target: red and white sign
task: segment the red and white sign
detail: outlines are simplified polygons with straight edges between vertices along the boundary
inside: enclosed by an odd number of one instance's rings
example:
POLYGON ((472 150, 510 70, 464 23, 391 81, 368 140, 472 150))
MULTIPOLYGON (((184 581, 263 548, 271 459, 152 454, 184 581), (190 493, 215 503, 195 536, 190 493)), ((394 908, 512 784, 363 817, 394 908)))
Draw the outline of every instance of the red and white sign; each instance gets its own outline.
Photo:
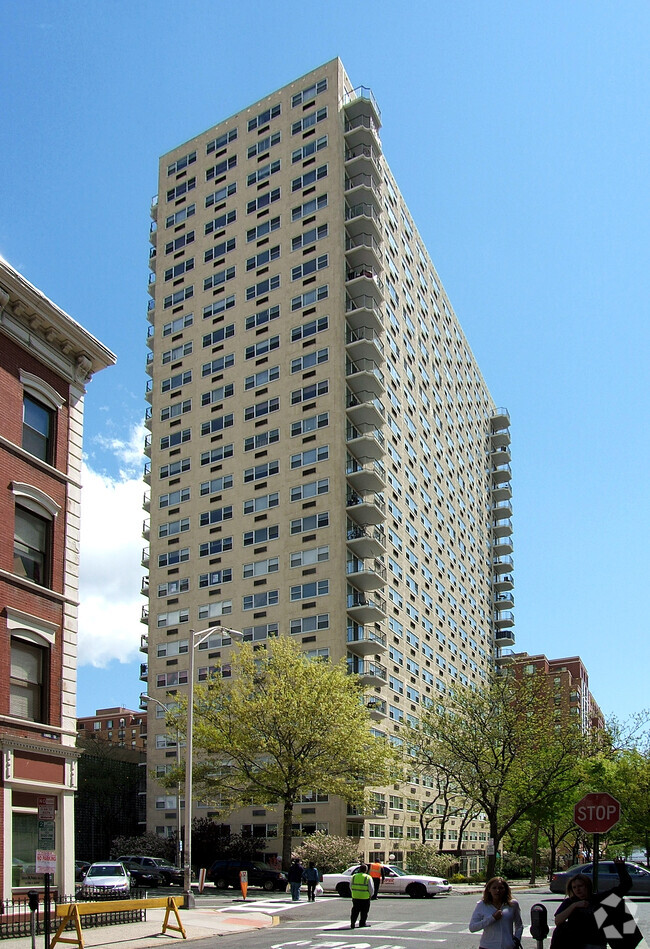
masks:
POLYGON ((38 820, 55 820, 56 814, 56 798, 53 796, 38 796, 37 800, 38 810, 38 820))
POLYGON ((36 861, 35 870, 36 874, 56 874, 56 851, 36 850, 36 861))
POLYGON ((620 820, 621 812, 620 802, 607 792, 591 793, 584 796, 574 807, 574 821, 586 833, 600 834, 608 831, 620 820))

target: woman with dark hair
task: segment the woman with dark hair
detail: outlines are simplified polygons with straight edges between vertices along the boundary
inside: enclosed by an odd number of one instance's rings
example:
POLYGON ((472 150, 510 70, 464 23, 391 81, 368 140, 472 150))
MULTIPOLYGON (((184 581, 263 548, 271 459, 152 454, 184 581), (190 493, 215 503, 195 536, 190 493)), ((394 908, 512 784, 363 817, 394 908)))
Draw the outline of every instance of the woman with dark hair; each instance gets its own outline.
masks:
POLYGON ((482 931, 479 949, 512 949, 520 946, 520 940, 523 930, 523 925, 518 901, 513 898, 507 881, 501 877, 493 877, 486 884, 482 898, 476 905, 469 924, 470 932, 482 931))
POLYGON ((596 920, 595 912, 606 897, 613 893, 622 897, 632 887, 632 882, 625 866, 625 860, 617 857, 614 861, 621 882, 616 887, 594 894, 592 878, 580 872, 569 879, 566 889, 566 896, 555 914, 555 929, 551 942, 552 949, 559 949, 564 946, 574 949, 604 949, 607 945, 607 940, 603 929, 596 920))

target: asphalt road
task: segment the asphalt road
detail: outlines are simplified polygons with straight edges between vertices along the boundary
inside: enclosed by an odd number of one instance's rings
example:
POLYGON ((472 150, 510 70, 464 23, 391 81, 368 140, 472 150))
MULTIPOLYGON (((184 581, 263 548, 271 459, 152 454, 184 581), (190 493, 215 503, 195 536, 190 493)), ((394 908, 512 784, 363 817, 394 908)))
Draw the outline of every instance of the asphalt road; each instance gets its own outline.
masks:
MULTIPOLYGON (((254 936, 254 949, 477 949, 480 935, 467 932, 467 924, 480 894, 452 894, 424 900, 414 900, 407 897, 385 896, 372 903, 367 929, 351 931, 349 927, 350 900, 327 895, 310 904, 304 899, 295 904, 284 894, 264 894, 260 891, 249 889, 249 897, 245 904, 230 890, 226 895, 208 891, 199 899, 207 905, 238 912, 261 911, 281 917, 279 925, 269 930, 257 931, 254 936)), ((514 894, 519 901, 525 926, 522 944, 525 949, 537 949, 537 942, 529 935, 530 907, 538 902, 546 906, 550 923, 562 897, 539 888, 519 891, 514 894)), ((636 909, 638 924, 650 946, 650 898, 639 897, 630 902, 636 909)), ((251 946, 251 934, 227 936, 229 947, 251 946)), ((192 944, 197 949, 214 949, 214 940, 199 940, 192 944)), ((545 939, 543 946, 548 949, 551 939, 545 939)))

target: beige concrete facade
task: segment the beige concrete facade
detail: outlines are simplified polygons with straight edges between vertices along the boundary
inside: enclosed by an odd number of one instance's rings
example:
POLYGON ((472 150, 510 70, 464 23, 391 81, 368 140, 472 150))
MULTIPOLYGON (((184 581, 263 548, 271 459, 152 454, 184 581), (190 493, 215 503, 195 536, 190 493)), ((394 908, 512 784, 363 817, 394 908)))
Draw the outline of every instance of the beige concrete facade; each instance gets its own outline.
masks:
MULTIPOLYGON (((399 742, 403 723, 456 682, 480 686, 502 649, 514 642, 504 604, 512 605, 508 414, 497 410, 381 149, 379 109, 369 89, 354 88, 337 58, 176 148, 160 160, 158 193, 152 205, 147 401, 148 452, 144 564, 148 569, 142 689, 165 704, 187 685, 189 631, 223 623, 259 643, 276 634, 297 636, 306 651, 347 662, 367 683, 375 729, 399 742)), ((378 790, 374 815, 351 815, 339 801, 319 801, 314 790, 295 815, 296 839, 317 828, 360 836, 360 853, 396 855, 421 834, 413 801, 434 793, 415 778, 410 786, 378 790)), ((166 741, 161 709, 149 709, 148 772, 163 771, 177 753, 166 741)), ((148 828, 170 834, 176 826, 176 802, 151 779, 148 792, 148 828)), ((258 809, 230 816, 231 828, 267 837, 267 853, 273 853, 279 814, 258 809)), ((216 635, 195 655, 199 679, 228 654, 229 642, 216 635)), ((466 828, 467 850, 485 848, 483 825, 474 821, 466 828)))

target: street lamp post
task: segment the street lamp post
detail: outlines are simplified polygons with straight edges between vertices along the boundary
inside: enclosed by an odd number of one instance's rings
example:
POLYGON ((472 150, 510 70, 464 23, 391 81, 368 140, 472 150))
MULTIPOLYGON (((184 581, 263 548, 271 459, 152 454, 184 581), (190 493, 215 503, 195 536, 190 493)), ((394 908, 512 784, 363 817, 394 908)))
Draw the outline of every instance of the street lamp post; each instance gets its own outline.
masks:
MULTIPOLYGON (((182 826, 181 815, 181 784, 179 775, 177 786, 177 799, 176 856, 176 863, 179 868, 182 868, 182 845, 181 830, 182 826)), ((152 702, 160 708, 167 714, 169 710, 165 704, 156 698, 145 693, 141 693, 140 698, 141 708, 143 702, 146 703, 152 702)), ((180 769, 180 734, 177 726, 176 733, 176 758, 177 768, 180 769)))
POLYGON ((185 763, 185 805, 184 848, 183 852, 184 860, 184 883, 185 909, 194 908, 195 902, 191 887, 191 830, 192 808, 193 723, 194 678, 194 650, 213 634, 219 632, 226 634, 233 639, 242 640, 243 632, 221 626, 214 626, 204 630, 196 631, 190 629, 188 683, 187 714, 186 752, 185 763))

